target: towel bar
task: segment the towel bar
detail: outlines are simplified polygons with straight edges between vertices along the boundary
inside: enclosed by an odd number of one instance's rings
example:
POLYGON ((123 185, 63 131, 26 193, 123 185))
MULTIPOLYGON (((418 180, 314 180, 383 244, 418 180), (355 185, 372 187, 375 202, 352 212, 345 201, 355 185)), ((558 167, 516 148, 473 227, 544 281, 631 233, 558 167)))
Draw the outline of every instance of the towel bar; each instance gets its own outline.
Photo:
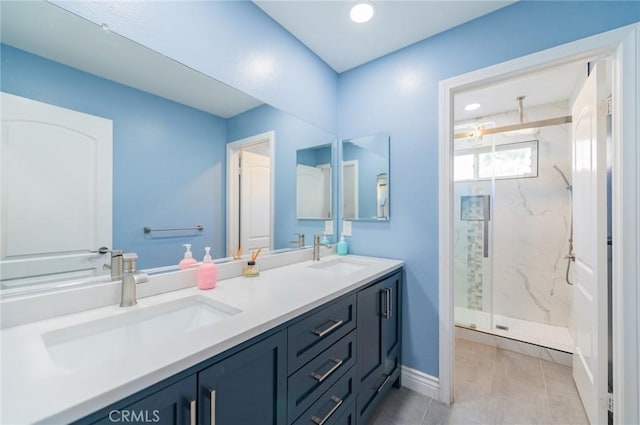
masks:
POLYGON ((157 228, 145 227, 143 228, 144 232, 145 233, 149 233, 159 231, 171 231, 192 230, 196 230, 200 231, 204 230, 204 226, 200 224, 194 227, 171 228, 157 228))

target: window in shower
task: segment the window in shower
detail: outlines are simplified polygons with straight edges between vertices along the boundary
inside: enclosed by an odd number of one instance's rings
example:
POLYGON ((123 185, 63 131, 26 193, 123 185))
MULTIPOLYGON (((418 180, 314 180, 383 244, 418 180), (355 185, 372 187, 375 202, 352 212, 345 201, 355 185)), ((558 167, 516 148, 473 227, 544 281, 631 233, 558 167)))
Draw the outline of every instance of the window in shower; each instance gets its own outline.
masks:
POLYGON ((466 150, 457 152, 454 157, 454 181, 467 181, 490 180, 493 176, 497 179, 538 177, 538 140, 531 141, 497 145, 492 149, 491 147, 477 148, 472 151, 466 150))

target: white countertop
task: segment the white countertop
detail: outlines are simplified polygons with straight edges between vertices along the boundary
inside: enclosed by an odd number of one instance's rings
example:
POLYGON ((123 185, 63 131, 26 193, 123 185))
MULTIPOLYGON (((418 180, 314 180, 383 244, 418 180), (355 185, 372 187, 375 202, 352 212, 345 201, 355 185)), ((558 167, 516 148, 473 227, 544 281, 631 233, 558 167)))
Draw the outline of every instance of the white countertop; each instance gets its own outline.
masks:
MULTIPOLYGON (((235 277, 219 281, 215 290, 203 291, 193 287, 140 299, 135 307, 123 308, 113 305, 0 330, 1 353, 0 424, 67 423, 81 418, 199 363, 363 285, 401 266, 403 261, 349 255, 350 259, 366 261, 368 266, 353 272, 312 268, 317 262, 307 261, 264 271, 256 278, 235 277), (229 305, 243 311, 189 333, 182 332, 159 336, 156 345, 135 350, 120 347, 109 361, 95 362, 87 361, 87 366, 66 370, 55 364, 42 338, 44 333, 152 306, 194 295, 200 295, 229 305)), ((331 261, 340 257, 333 255, 322 258, 321 262, 331 261)))

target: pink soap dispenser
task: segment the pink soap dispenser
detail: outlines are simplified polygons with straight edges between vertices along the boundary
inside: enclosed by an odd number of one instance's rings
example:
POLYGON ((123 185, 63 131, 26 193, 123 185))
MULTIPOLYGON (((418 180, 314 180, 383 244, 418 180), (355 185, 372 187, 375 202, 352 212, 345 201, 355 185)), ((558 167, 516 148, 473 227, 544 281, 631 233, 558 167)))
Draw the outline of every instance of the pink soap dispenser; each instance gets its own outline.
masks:
POLYGON ((204 290, 212 289, 216 287, 217 283, 217 266, 212 260, 210 253, 210 247, 205 247, 205 255, 202 262, 197 271, 197 282, 199 289, 204 290))
POLYGON ((192 268, 196 266, 197 266, 197 261, 193 258, 191 250, 191 244, 183 244, 183 245, 186 249, 186 251, 184 255, 184 257, 179 263, 179 268, 181 269, 185 269, 192 268))

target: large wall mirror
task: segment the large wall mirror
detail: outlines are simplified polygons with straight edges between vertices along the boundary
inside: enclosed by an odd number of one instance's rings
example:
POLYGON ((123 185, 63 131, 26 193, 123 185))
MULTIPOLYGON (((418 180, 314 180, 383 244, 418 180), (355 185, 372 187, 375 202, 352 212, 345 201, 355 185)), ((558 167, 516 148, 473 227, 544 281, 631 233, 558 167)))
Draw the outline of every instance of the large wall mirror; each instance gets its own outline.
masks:
MULTIPOLYGON (((183 244, 190 243, 195 257, 201 261, 205 246, 211 246, 214 258, 228 257, 227 237, 228 207, 227 148, 231 143, 267 133, 274 134, 274 144, 268 151, 273 164, 268 209, 271 213, 267 249, 275 251, 291 247, 292 233, 322 231, 323 223, 298 221, 296 215, 296 179, 297 150, 319 145, 334 146, 337 137, 147 48, 47 2, 1 2, 1 56, 3 61, 0 90, 20 104, 30 103, 92 117, 107 126, 99 134, 111 136, 111 155, 95 152, 95 142, 48 146, 51 153, 28 154, 37 148, 13 149, 5 133, 15 133, 3 98, 2 210, 2 238, 0 245, 1 288, 4 295, 61 279, 94 277, 96 281, 108 279, 109 254, 91 253, 102 246, 137 253, 139 269, 174 268, 183 256, 183 244), (20 267, 12 267, 32 253, 55 252, 37 273, 40 277, 20 278, 20 267), (26 181, 21 176, 17 160, 29 162, 29 169, 57 172, 56 180, 43 173, 26 181), (72 170, 69 165, 99 162, 105 189, 96 192, 95 170, 85 167, 72 170), (16 211, 40 211, 33 223, 16 219, 16 211), (74 273, 61 272, 64 262, 75 255, 78 266, 74 273), (84 182, 84 186, 74 192, 79 197, 73 202, 68 198, 72 181, 84 182), (87 205, 94 218, 79 220, 72 217, 88 217, 78 206, 87 205), (47 203, 57 200, 56 210, 46 211, 47 203), (48 196, 41 204, 30 202, 42 195, 48 196), (74 235, 73 243, 64 244, 65 237, 74 235), (20 203, 11 194, 21 193, 20 203), (97 223, 108 231, 96 231, 97 223)), ((51 122, 51 113, 45 112, 47 128, 67 126, 51 122)), ((87 132, 73 130, 87 140, 97 140, 87 132)), ((264 150, 253 147, 251 152, 262 154, 264 150)), ((51 134, 41 127, 36 134, 51 134)), ((334 216, 332 209, 324 213, 334 216)))
POLYGON ((332 219, 332 210, 333 206, 332 197, 333 180, 332 175, 332 156, 333 145, 327 144, 297 150, 296 159, 296 214, 298 219, 305 219, 328 220, 332 219))
POLYGON ((342 216, 344 220, 360 220, 383 221, 389 220, 390 195, 389 186, 389 165, 390 139, 388 134, 378 134, 374 135, 343 140, 341 144, 342 152, 342 216))

